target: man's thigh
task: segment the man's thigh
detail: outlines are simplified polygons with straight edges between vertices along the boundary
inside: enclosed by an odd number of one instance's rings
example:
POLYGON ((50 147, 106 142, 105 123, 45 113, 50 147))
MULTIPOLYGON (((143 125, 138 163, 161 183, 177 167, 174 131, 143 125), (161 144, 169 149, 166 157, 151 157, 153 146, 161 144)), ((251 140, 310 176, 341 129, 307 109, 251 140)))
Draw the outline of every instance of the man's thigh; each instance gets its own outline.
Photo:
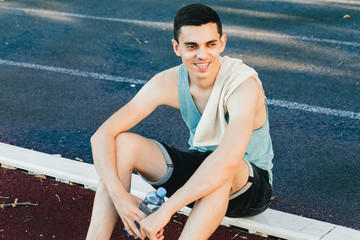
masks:
POLYGON ((257 215, 266 210, 269 206, 272 193, 272 187, 269 181, 269 175, 267 171, 259 168, 255 165, 251 164, 253 171, 253 177, 249 178, 252 183, 251 187, 240 195, 229 201, 228 209, 225 216, 232 217, 245 217, 257 215))
POLYGON ((198 168, 205 159, 212 152, 187 151, 182 151, 175 148, 169 146, 161 142, 159 143, 162 148, 163 155, 168 158, 167 162, 168 166, 168 173, 171 172, 170 174, 166 174, 164 178, 158 181, 154 182, 149 182, 153 186, 157 188, 161 186, 167 190, 167 196, 169 197, 173 194, 186 183, 198 168))
POLYGON ((167 166, 162 152, 154 141, 151 140, 137 134, 125 132, 118 135, 116 139, 117 149, 117 156, 118 168, 123 168, 128 167, 130 171, 134 171, 138 172, 145 178, 151 181, 155 181, 163 177, 167 170, 167 166))

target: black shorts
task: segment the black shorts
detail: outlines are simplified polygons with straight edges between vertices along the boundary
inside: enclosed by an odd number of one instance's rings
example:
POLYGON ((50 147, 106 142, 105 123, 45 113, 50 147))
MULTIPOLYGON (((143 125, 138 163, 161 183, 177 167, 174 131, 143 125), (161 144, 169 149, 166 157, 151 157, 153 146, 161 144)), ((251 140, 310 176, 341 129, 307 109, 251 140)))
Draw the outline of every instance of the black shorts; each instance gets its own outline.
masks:
MULTIPOLYGON (((264 211, 269 207, 272 191, 272 187, 269 181, 269 175, 267 171, 259 168, 254 164, 250 163, 249 165, 250 169, 250 176, 247 184, 236 193, 232 194, 230 198, 226 216, 231 217, 247 217, 256 215, 264 211)), ((200 152, 195 150, 183 151, 170 147, 168 145, 154 141, 161 149, 168 165, 168 170, 164 177, 158 181, 149 183, 156 188, 163 187, 167 190, 167 197, 169 197, 185 184, 197 169, 207 156, 208 156, 213 152, 200 152)), ((189 207, 194 206, 191 203, 189 207)))

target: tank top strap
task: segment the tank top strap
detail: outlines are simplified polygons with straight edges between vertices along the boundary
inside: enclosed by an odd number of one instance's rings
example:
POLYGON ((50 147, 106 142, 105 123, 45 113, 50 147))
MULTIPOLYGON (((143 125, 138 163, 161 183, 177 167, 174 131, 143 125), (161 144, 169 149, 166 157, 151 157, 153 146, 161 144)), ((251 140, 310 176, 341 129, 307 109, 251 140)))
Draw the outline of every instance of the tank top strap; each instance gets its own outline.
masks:
POLYGON ((191 148, 193 148, 193 143, 192 143, 195 132, 198 124, 201 118, 201 115, 198 110, 193 100, 189 87, 189 81, 188 72, 182 63, 179 68, 178 87, 179 102, 180 110, 183 119, 190 131, 190 135, 189 142, 191 148))

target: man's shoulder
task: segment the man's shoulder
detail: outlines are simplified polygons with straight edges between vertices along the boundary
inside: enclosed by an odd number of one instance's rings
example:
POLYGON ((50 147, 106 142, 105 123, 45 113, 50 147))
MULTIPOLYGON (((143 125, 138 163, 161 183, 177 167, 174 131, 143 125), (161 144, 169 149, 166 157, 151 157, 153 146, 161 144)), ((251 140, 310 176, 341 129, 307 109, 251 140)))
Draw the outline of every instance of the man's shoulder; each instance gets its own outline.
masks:
POLYGON ((163 81, 176 81, 178 80, 178 76, 179 68, 181 66, 176 66, 169 69, 163 71, 159 73, 154 77, 157 78, 163 81))
POLYGON ((220 59, 221 64, 220 69, 226 69, 226 71, 233 70, 249 71, 254 74, 257 74, 256 70, 245 62, 242 59, 228 56, 222 56, 220 59))
POLYGON ((154 87, 163 89, 165 88, 169 88, 176 87, 177 89, 178 76, 178 72, 179 66, 177 66, 172 68, 171 68, 158 73, 149 81, 148 85, 154 86, 154 87))
POLYGON ((156 99, 158 105, 168 105, 177 108, 179 104, 178 103, 178 67, 175 67, 168 69, 157 74, 144 86, 143 91, 144 92, 154 100, 156 99))

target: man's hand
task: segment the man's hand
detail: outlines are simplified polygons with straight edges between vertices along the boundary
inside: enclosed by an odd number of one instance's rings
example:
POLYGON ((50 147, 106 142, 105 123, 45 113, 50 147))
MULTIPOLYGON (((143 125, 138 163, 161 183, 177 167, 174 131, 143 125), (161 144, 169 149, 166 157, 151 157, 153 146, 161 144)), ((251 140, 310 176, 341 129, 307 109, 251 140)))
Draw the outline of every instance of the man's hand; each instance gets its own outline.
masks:
POLYGON ((134 237, 138 236, 139 238, 144 239, 145 239, 145 235, 142 235, 136 223, 137 222, 138 223, 147 216, 146 214, 142 212, 139 208, 140 203, 141 204, 142 200, 128 193, 120 198, 118 197, 113 197, 113 201, 116 209, 121 219, 128 234, 134 237))
POLYGON ((163 208, 161 206, 157 211, 151 214, 145 218, 139 223, 141 228, 141 232, 142 236, 146 236, 147 237, 151 240, 163 240, 164 238, 164 228, 171 218, 171 214, 163 208))

